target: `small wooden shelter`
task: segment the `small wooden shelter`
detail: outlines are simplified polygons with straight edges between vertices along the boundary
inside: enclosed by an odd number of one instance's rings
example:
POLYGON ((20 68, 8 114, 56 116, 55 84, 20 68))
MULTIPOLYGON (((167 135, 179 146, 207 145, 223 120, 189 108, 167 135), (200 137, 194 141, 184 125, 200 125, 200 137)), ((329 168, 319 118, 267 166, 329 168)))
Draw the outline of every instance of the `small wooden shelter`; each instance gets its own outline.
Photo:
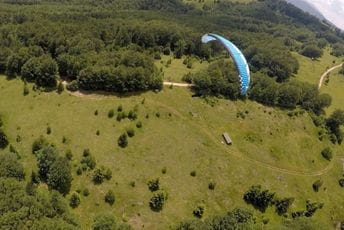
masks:
POLYGON ((222 134, 224 135, 222 135, 227 145, 232 145, 232 141, 228 133, 226 132, 224 133, 222 134))

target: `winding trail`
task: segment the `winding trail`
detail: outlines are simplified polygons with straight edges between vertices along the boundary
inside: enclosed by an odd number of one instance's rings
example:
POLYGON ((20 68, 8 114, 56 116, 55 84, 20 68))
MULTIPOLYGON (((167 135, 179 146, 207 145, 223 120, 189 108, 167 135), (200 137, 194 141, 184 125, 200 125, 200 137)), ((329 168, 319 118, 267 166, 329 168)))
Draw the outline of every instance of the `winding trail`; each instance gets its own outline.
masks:
POLYGON ((325 77, 331 72, 343 66, 344 64, 344 63, 342 63, 329 69, 324 73, 323 74, 320 79, 318 86, 319 91, 320 89, 321 88, 325 77))
MULTIPOLYGON (((210 132, 211 128, 209 127, 205 127, 204 125, 196 127, 193 123, 189 123, 197 129, 198 129, 203 133, 207 135, 214 144, 219 147, 225 152, 232 156, 249 163, 275 172, 289 175, 298 176, 314 177, 323 175, 330 171, 333 167, 336 162, 339 161, 341 156, 337 156, 324 168, 313 172, 292 170, 278 167, 265 162, 260 161, 240 154, 227 146, 223 144, 219 141, 219 137, 210 132)), ((107 94, 87 93, 80 91, 73 92, 67 91, 71 95, 78 97, 94 100, 110 99, 114 99, 117 95, 107 93, 107 94)), ((189 120, 177 110, 173 107, 171 107, 163 103, 153 100, 145 98, 148 102, 164 108, 170 111, 179 118, 185 121, 189 120)), ((172 83, 174 85, 182 87, 190 87, 190 84, 176 83, 172 83)), ((171 85, 171 83, 172 82, 164 82, 164 85, 171 85)), ((202 124, 207 124, 204 118, 202 124)), ((62 83, 65 84, 65 82, 62 83)))

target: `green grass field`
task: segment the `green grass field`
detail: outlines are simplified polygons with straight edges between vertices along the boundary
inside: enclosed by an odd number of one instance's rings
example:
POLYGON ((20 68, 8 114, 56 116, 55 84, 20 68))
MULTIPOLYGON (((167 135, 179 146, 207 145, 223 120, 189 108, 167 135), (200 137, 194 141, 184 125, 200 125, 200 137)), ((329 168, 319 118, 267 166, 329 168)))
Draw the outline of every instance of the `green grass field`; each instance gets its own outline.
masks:
POLYGON ((339 70, 334 70, 330 75, 329 79, 330 79, 328 84, 323 85, 320 92, 327 93, 332 96, 332 105, 328 108, 327 112, 328 114, 332 112, 336 109, 344 109, 344 96, 343 92, 344 86, 344 75, 338 74, 339 70))
POLYGON ((340 59, 330 55, 330 51, 329 49, 325 49, 323 56, 321 58, 314 60, 311 59, 301 55, 297 53, 293 53, 294 57, 298 59, 300 66, 300 68, 298 72, 295 76, 298 80, 304 81, 313 84, 318 85, 321 75, 329 68, 336 65, 340 64, 340 59))
MULTIPOLYGON (((83 229, 88 229, 94 216, 101 213, 111 213, 116 215, 118 219, 129 222, 135 229, 166 229, 180 221, 193 218, 192 211, 200 203, 204 203, 207 209, 206 216, 222 214, 236 207, 252 208, 242 200, 243 193, 252 185, 260 184, 283 197, 295 197, 296 201, 292 207, 293 212, 303 209, 307 199, 314 201, 324 202, 326 206, 313 217, 330 228, 335 220, 344 219, 344 213, 340 211, 344 205, 344 201, 339 198, 343 192, 338 183, 341 173, 341 165, 338 158, 329 163, 321 157, 320 152, 323 147, 330 145, 329 141, 321 142, 317 139, 317 130, 307 113, 290 119, 286 111, 267 107, 251 102, 220 100, 212 107, 202 99, 191 97, 192 93, 187 89, 175 88, 171 89, 167 88, 158 93, 149 92, 126 97, 93 95, 70 95, 67 91, 60 95, 56 93, 40 93, 32 91, 27 96, 23 96, 23 83, 19 80, 10 80, 0 77, 0 113, 5 117, 5 129, 14 145, 20 153, 28 175, 36 165, 35 158, 31 153, 32 142, 42 134, 55 144, 63 154, 69 148, 73 153, 73 191, 86 188, 90 189, 90 195, 82 198, 81 205, 72 211, 79 219, 83 229), (100 185, 94 185, 91 181, 92 172, 78 177, 75 172, 82 156, 82 150, 90 148, 97 161, 97 166, 103 165, 112 169, 113 178, 100 185), (146 184, 151 179, 160 178, 162 188, 170 195, 165 207, 161 213, 151 212, 148 203, 152 195, 146 184), (139 109, 139 119, 143 124, 142 129, 136 129, 135 122, 127 120, 119 122, 114 118, 108 118, 107 114, 110 109, 115 108, 121 104, 127 112, 137 105, 139 109), (129 139, 129 147, 123 150, 117 146, 117 137, 130 127, 135 128, 136 133, 135 137, 129 139), (110 188, 115 192, 116 200, 114 205, 110 206, 104 202, 104 195, 110 188), (319 178, 324 180, 325 190, 315 193, 312 189, 312 183, 319 178), (230 147, 224 144, 221 135, 224 131, 229 132, 234 142, 230 147), (215 191, 208 190, 208 184, 211 180, 217 184, 215 191), (46 135, 47 124, 52 128, 52 134, 46 135), (246 114, 245 119, 236 117, 238 112, 246 114), (23 138, 20 143, 14 142, 18 134, 23 138), (61 143, 64 135, 69 141, 65 144, 61 143), (189 175, 194 169, 197 174, 195 178, 189 175), (166 175, 161 172, 165 166, 167 170, 166 175), (95 110, 99 110, 99 116, 94 115, 95 110), (135 187, 130 186, 130 182, 135 182, 135 187), (101 136, 95 135, 98 129, 101 136), (160 119, 155 115, 160 112, 160 119)), ((264 214, 256 212, 259 217, 265 216, 270 219, 271 228, 276 229, 283 218, 275 214, 272 207, 264 214)), ((178 60, 174 60, 181 69, 172 80, 177 80, 184 68, 178 60)), ((342 153, 342 148, 332 146, 338 156, 342 153)))
POLYGON ((164 55, 165 56, 162 56, 161 60, 157 60, 155 63, 158 68, 162 68, 162 69, 164 73, 164 79, 165 81, 176 82, 183 82, 182 77, 186 74, 191 73, 195 73, 199 71, 208 67, 209 63, 205 61, 202 62, 194 58, 192 60, 192 67, 187 69, 187 65, 182 64, 185 58, 186 57, 184 57, 180 59, 173 59, 173 57, 164 55), (171 63, 169 65, 168 62, 170 59, 171 63))

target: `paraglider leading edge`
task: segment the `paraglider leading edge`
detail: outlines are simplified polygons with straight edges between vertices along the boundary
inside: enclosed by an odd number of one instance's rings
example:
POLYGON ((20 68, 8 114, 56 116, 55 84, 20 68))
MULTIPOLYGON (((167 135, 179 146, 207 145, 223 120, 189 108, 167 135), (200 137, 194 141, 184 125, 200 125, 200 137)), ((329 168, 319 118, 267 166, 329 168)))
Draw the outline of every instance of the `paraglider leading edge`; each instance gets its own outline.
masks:
POLYGON ((238 72, 241 85, 241 93, 242 95, 246 95, 249 88, 250 82, 250 72, 248 64, 246 59, 241 51, 231 42, 223 37, 219 35, 213 34, 205 34, 202 38, 202 43, 207 43, 211 41, 218 41, 226 48, 230 55, 233 59, 236 66, 238 72))

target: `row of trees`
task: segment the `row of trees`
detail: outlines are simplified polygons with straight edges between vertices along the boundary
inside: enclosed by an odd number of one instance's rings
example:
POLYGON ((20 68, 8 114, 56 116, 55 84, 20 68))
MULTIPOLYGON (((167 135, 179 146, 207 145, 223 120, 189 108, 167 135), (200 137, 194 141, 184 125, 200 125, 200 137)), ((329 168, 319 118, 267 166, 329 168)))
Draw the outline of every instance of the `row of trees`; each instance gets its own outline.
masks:
MULTIPOLYGON (((293 109, 299 106, 316 114, 321 114, 324 108, 330 106, 332 100, 330 96, 326 94, 320 94, 316 86, 307 83, 303 83, 296 81, 291 81, 283 83, 278 83, 274 80, 261 73, 256 73, 252 78, 252 83, 249 91, 248 98, 266 105, 279 107, 293 109)), ((227 98, 236 99, 240 99, 240 83, 234 66, 224 60, 220 60, 213 63, 206 70, 193 75, 189 74, 184 78, 193 83, 196 94, 203 96, 222 96, 227 98)))

